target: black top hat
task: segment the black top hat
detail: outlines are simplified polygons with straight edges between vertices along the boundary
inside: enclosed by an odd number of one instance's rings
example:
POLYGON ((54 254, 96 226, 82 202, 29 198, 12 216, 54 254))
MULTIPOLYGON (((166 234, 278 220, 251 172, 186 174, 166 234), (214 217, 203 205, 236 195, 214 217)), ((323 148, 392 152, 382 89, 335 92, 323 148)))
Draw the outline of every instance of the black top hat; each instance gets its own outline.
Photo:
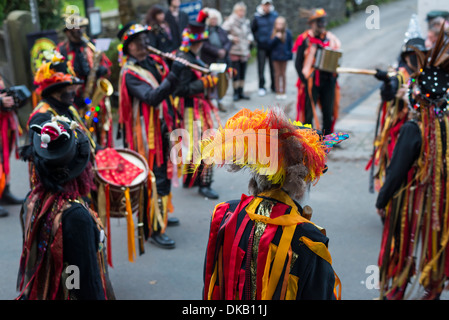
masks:
POLYGON ((422 52, 426 52, 428 51, 427 47, 426 49, 425 40, 421 38, 411 38, 404 44, 402 48, 402 54, 415 52, 415 48, 422 52))
POLYGON ((63 185, 79 176, 84 170, 89 162, 90 154, 90 148, 89 141, 85 134, 80 130, 76 128, 77 124, 64 117, 53 117, 52 120, 46 121, 39 125, 34 124, 30 128, 34 133, 32 136, 32 149, 33 159, 38 176, 45 186, 51 189, 61 189, 63 185))

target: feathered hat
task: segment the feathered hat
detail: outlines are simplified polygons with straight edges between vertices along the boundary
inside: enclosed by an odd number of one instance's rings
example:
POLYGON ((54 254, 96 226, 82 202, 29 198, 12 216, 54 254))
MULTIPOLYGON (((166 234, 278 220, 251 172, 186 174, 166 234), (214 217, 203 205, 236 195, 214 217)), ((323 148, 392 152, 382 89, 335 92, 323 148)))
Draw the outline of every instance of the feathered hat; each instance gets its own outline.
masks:
POLYGON ((208 17, 208 8, 203 8, 198 14, 196 20, 190 21, 187 27, 183 31, 182 36, 182 40, 180 50, 185 52, 189 51, 191 44, 197 42, 206 40, 208 37, 208 30, 206 30, 206 20, 208 17))
POLYGON ((77 78, 72 66, 71 62, 66 62, 65 58, 59 53, 55 51, 53 56, 50 61, 45 63, 40 66, 35 75, 34 80, 34 84, 36 87, 36 93, 39 94, 43 97, 47 96, 53 92, 65 86, 78 84, 82 84, 84 82, 78 78, 77 78))
POLYGON ((323 8, 319 8, 309 9, 300 8, 300 17, 302 18, 306 18, 308 22, 309 23, 317 19, 327 17, 327 13, 326 12, 323 8))
POLYGON ((280 108, 276 108, 265 111, 257 109, 253 111, 246 109, 242 109, 227 121, 225 127, 221 127, 210 137, 203 139, 200 144, 199 156, 207 166, 214 164, 218 166, 230 165, 233 169, 238 168, 248 168, 254 175, 263 175, 274 185, 284 185, 288 169, 297 165, 303 165, 307 170, 303 180, 307 183, 316 183, 326 169, 326 155, 334 145, 348 138, 348 134, 336 133, 324 137, 316 130, 312 129, 310 125, 303 126, 300 122, 291 122, 280 108))

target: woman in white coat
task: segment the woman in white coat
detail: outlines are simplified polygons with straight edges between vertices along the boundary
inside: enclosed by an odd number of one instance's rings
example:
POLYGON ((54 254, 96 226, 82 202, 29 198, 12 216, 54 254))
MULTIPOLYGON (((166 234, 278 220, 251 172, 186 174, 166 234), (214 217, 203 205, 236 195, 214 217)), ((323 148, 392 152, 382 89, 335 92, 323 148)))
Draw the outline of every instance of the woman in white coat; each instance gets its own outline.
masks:
POLYGON ((244 95, 244 90, 243 92, 247 63, 250 56, 250 48, 254 40, 254 39, 250 26, 250 21, 246 16, 247 8, 244 2, 239 2, 234 5, 232 14, 228 17, 222 25, 222 28, 228 32, 228 36, 233 43, 229 53, 232 68, 236 70, 233 79, 233 85, 234 91, 233 100, 237 101, 241 99, 249 99, 249 97, 244 95))

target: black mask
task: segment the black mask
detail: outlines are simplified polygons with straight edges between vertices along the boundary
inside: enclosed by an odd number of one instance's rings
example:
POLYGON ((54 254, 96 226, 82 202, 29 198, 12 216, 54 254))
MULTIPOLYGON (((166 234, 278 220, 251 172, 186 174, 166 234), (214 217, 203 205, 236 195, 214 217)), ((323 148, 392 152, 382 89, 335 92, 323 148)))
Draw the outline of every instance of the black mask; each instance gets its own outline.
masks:
POLYGON ((76 96, 75 91, 65 91, 61 93, 60 100, 63 103, 68 105, 72 105, 74 102, 75 94, 76 96))

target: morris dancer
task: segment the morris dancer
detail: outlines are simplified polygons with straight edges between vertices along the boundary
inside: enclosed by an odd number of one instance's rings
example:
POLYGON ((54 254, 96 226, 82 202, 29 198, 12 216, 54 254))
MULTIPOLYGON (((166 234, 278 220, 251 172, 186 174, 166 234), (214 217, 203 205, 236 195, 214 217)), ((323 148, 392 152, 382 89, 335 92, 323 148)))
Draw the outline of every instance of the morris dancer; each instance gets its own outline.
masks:
POLYGON ((426 54, 416 49, 418 65, 416 72, 411 75, 409 90, 410 120, 403 124, 389 165, 387 169, 385 182, 379 192, 376 205, 379 215, 385 216, 385 220, 379 256, 380 278, 380 299, 407 299, 406 288, 413 278, 426 290, 422 299, 438 299, 448 278, 449 262, 447 254, 447 245, 449 238, 449 222, 448 187, 449 168, 445 162, 449 155, 448 140, 449 120, 447 108, 449 97, 447 91, 449 87, 449 60, 446 53, 447 47, 442 29, 435 47, 426 54))
POLYGON ((112 63, 104 53, 96 49, 95 43, 86 37, 85 32, 85 28, 89 23, 89 19, 74 15, 65 18, 65 24, 63 29, 66 39, 57 45, 57 49, 66 60, 72 63, 76 76, 84 82, 76 92, 74 105, 83 117, 86 116, 93 118, 88 129, 95 134, 96 143, 104 147, 111 147, 114 145, 113 136, 113 128, 109 97, 102 98, 96 106, 89 105, 92 99, 97 86, 96 81, 101 78, 110 78, 112 63), (91 109, 88 110, 88 105, 91 109), (94 117, 95 113, 98 116, 94 117))
POLYGON ((228 120, 225 127, 217 131, 213 138, 202 141, 201 153, 206 162, 221 165, 226 164, 230 171, 237 172, 242 169, 248 169, 251 173, 249 188, 250 196, 242 195, 241 199, 222 203, 216 206, 212 217, 205 261, 203 298, 210 300, 287 300, 310 299, 340 299, 341 289, 340 282, 333 269, 325 230, 310 221, 312 210, 309 206, 302 207, 297 201, 301 200, 312 183, 317 182, 326 169, 326 154, 333 145, 347 138, 346 134, 333 134, 322 138, 317 131, 310 128, 292 124, 281 110, 276 109, 267 111, 243 109, 228 120), (278 153, 271 152, 267 164, 258 163, 259 151, 265 148, 268 144, 277 146, 278 153), (243 131, 242 135, 247 135, 249 130, 256 134, 248 140, 225 136, 231 130, 243 131), (223 155, 213 150, 233 150, 246 150, 237 157, 232 153, 223 155), (251 154, 251 147, 258 151, 251 154))
MULTIPOLYGON (((195 136, 199 137, 200 131, 204 132, 215 127, 213 117, 219 124, 219 119, 216 108, 209 99, 207 91, 217 85, 218 78, 210 75, 203 75, 198 71, 190 69, 186 69, 181 73, 180 80, 180 84, 173 95, 179 97, 179 103, 181 112, 184 116, 183 124, 190 136, 189 143, 186 152, 183 156, 185 163, 191 163, 193 156, 193 143, 195 143, 195 136), (196 127, 199 122, 200 128, 196 127)), ((200 51, 204 41, 208 36, 205 23, 208 14, 201 10, 196 21, 191 21, 183 33, 183 41, 178 51, 178 55, 191 63, 201 66, 206 66, 198 57, 200 51)), ((199 193, 207 198, 213 199, 217 199, 219 196, 217 192, 211 188, 212 180, 212 168, 203 169, 199 170, 196 174, 185 174, 183 183, 184 187, 189 188, 195 186, 199 186, 199 193)))
POLYGON ((104 234, 103 227, 97 215, 84 200, 93 185, 93 173, 90 157, 90 142, 74 122, 55 116, 52 120, 30 126, 32 143, 21 150, 21 155, 24 160, 33 161, 37 177, 37 184, 30 192, 22 209, 23 247, 18 278, 19 300, 97 300, 116 299, 108 276, 104 246, 104 234), (73 266, 77 268, 80 286, 72 288, 67 287, 67 276, 74 272, 73 266))
POLYGON ((119 111, 119 124, 124 128, 124 140, 125 146, 141 154, 148 162, 150 169, 154 174, 156 182, 157 203, 150 202, 151 213, 149 219, 149 226, 151 234, 150 241, 155 244, 164 248, 174 248, 176 243, 165 234, 166 226, 179 224, 179 219, 172 217, 168 217, 168 212, 174 211, 171 202, 171 182, 174 172, 174 167, 169 158, 170 147, 169 134, 177 125, 179 118, 171 103, 171 95, 180 84, 179 75, 186 65, 174 60, 170 72, 165 61, 159 56, 148 53, 146 40, 150 27, 130 22, 121 29, 117 36, 122 41, 121 54, 124 60, 120 75, 119 88, 120 92, 119 111))
POLYGON ((302 10, 301 15, 308 18, 308 22, 310 29, 298 36, 293 47, 292 51, 296 53, 295 67, 299 78, 297 83, 298 91, 297 110, 298 108, 297 120, 307 123, 313 124, 315 128, 320 129, 326 134, 330 134, 332 132, 339 113, 339 87, 337 81, 337 74, 319 70, 314 67, 316 53, 318 48, 328 48, 334 50, 339 50, 341 46, 340 41, 332 32, 326 31, 327 19, 327 15, 324 9, 320 8, 311 10, 302 10), (319 103, 322 111, 323 119, 322 125, 320 128, 316 107, 319 103))

